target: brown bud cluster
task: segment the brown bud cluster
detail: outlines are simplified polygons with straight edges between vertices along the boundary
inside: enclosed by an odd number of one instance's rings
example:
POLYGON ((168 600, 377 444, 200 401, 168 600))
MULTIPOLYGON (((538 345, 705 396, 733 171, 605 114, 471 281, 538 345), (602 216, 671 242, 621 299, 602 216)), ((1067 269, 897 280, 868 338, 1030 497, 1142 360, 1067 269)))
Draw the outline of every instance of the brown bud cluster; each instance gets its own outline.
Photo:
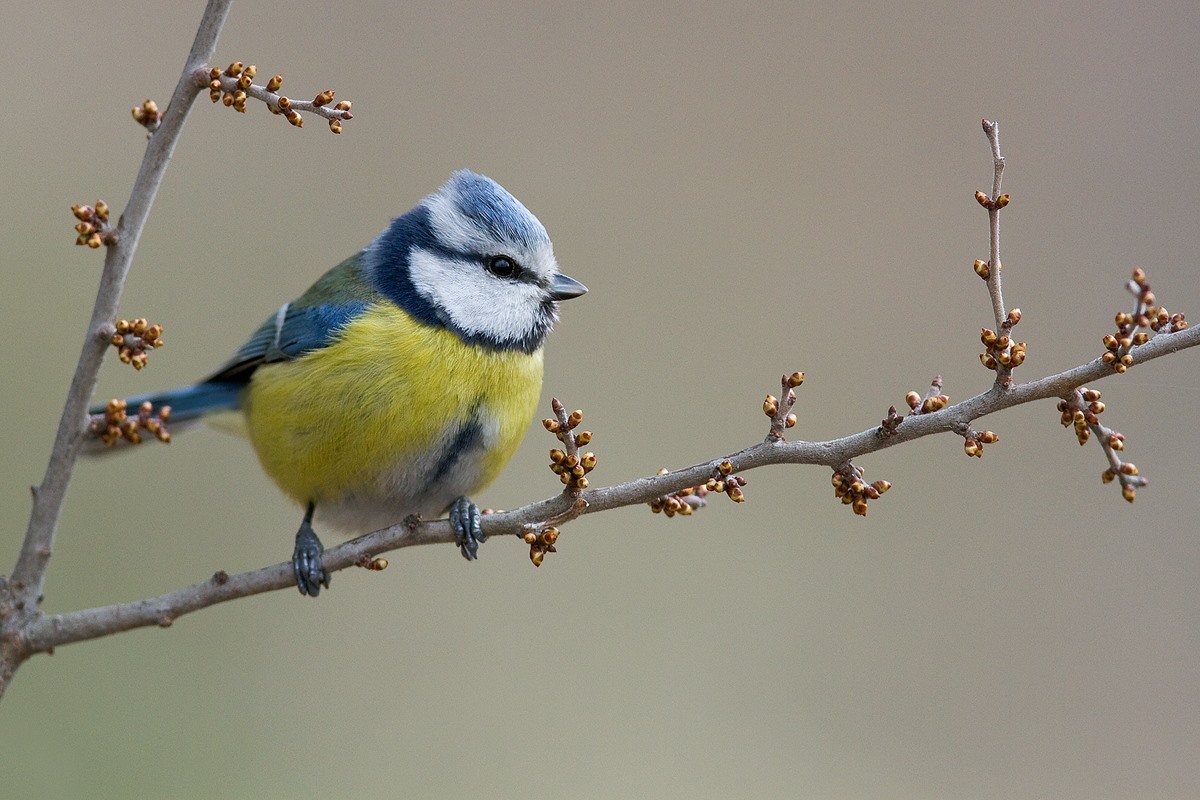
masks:
POLYGON ((131 444, 140 444, 143 438, 141 433, 146 432, 164 443, 170 443, 170 435, 166 427, 171 411, 170 406, 163 406, 156 411, 150 402, 143 402, 135 415, 129 416, 126 401, 112 398, 107 404, 103 413, 93 416, 89 422, 88 431, 111 448, 121 439, 131 444))
POLYGON ((549 453, 551 462, 549 466, 550 470, 559 476, 561 481, 566 487, 576 489, 586 489, 588 485, 588 480, 585 476, 593 470, 598 462, 594 453, 588 452, 581 454, 568 454, 560 449, 551 449, 549 453))
POLYGON ((980 362, 989 370, 996 371, 1003 369, 1010 370, 1019 366, 1025 361, 1028 346, 1023 342, 1013 342, 1010 333, 1012 328, 1021 321, 1021 309, 1012 309, 1008 314, 999 332, 986 328, 981 329, 981 341, 986 351, 980 355, 980 362))
MULTIPOLYGON (((893 405, 888 408, 888 414, 886 418, 882 420, 877 433, 881 438, 888 438, 896 434, 899 427, 903 421, 904 417, 900 415, 895 406, 893 405)), ((919 403, 919 395, 917 399, 919 403)), ((916 394, 915 392, 909 394, 916 394)))
POLYGON ((109 221, 110 211, 108 205, 102 200, 97 200, 94 206, 78 204, 71 206, 71 210, 78 222, 74 227, 77 237, 75 242, 77 246, 86 246, 95 249, 105 245, 112 245, 116 240, 115 232, 109 221))
POLYGON ((764 414, 771 419, 771 426, 768 435, 768 439, 783 440, 783 430, 793 428, 797 422, 797 416, 790 412, 796 401, 796 388, 802 385, 805 377, 804 373, 798 371, 788 375, 783 375, 781 379, 781 398, 777 398, 771 394, 767 394, 762 407, 764 414))
POLYGON ((1118 477, 1122 488, 1122 496, 1129 502, 1133 502, 1136 496, 1136 487, 1147 485, 1147 480, 1139 476, 1138 468, 1132 463, 1122 461, 1119 454, 1125 450, 1125 436, 1119 432, 1106 427, 1099 422, 1099 415, 1105 411, 1105 405, 1101 400, 1101 392, 1081 386, 1071 397, 1058 403, 1058 409, 1061 413, 1060 420, 1064 427, 1073 426, 1080 445, 1086 444, 1094 433, 1098 436, 1108 455, 1111 464, 1116 464, 1102 471, 1101 481, 1108 484, 1118 477))
POLYGON ((1123 498, 1128 502, 1132 503, 1136 498, 1136 487, 1146 485, 1146 480, 1140 477, 1138 468, 1132 462, 1121 462, 1116 469, 1111 467, 1103 471, 1101 475, 1102 483, 1110 483, 1116 478, 1120 478, 1123 498))
POLYGON ((717 465, 716 476, 709 478, 703 486, 694 487, 699 497, 702 501, 708 493, 723 493, 736 503, 745 502, 745 496, 742 488, 748 483, 743 477, 733 474, 733 465, 729 460, 724 460, 717 465))
POLYGON ((157 130, 162 120, 164 115, 153 100, 147 98, 142 104, 131 109, 132 116, 136 122, 144 127, 151 133, 157 130))
MULTIPOLYGON (((1058 410, 1062 414, 1058 418, 1063 427, 1073 427, 1075 431, 1075 439, 1082 445, 1086 445, 1093 432, 1098 434, 1106 450, 1113 451, 1109 454, 1120 462, 1116 453, 1124 451, 1124 434, 1100 425, 1100 414, 1104 414, 1104 404, 1100 399, 1100 391, 1081 386, 1075 393, 1074 398, 1058 401, 1058 410)), ((1111 470, 1105 470, 1100 477, 1106 484, 1116 475, 1111 470)), ((1138 468, 1134 467, 1132 473, 1122 473, 1128 475, 1138 475, 1138 468)), ((1122 480, 1123 485, 1129 485, 1130 481, 1122 480)), ((1133 504, 1133 497, 1125 498, 1133 504)))
POLYGON ((836 497, 845 505, 850 505, 855 515, 866 516, 868 501, 877 499, 891 488, 891 484, 885 480, 878 480, 868 484, 863 481, 865 470, 850 463, 832 472, 832 483, 836 497))
POLYGON ((930 394, 923 398, 917 391, 911 391, 906 394, 906 402, 915 414, 926 414, 938 411, 946 407, 950 403, 950 398, 944 394, 930 394))
MULTIPOLYGON (((350 113, 351 105, 351 101, 338 101, 333 110, 342 112, 341 119, 347 120, 352 119, 352 114, 350 113)), ((329 126, 331 131, 336 134, 340 134, 342 130, 341 120, 337 118, 329 119, 329 126)), ((330 94, 332 98, 332 92, 330 94)))
POLYGON ((991 275, 991 266, 986 262, 977 259, 974 263, 973 268, 976 274, 985 281, 989 279, 991 275))
POLYGON ((148 364, 147 350, 161 347, 164 343, 161 337, 163 330, 162 325, 150 324, 144 317, 132 321, 118 320, 115 325, 115 331, 109 341, 118 351, 119 358, 122 363, 129 364, 139 371, 148 364))
MULTIPOLYGON (((689 487, 674 493, 660 496, 651 501, 649 505, 653 513, 663 513, 668 517, 673 517, 677 514, 681 516, 691 516, 695 510, 704 507, 707 503, 706 497, 709 490, 704 484, 693 487, 689 487)), ((667 474, 669 470, 662 469, 658 470, 659 475, 667 474)))
POLYGON ((593 434, 589 431, 574 432, 583 420, 583 411, 577 409, 567 415, 563 406, 556 398, 552 398, 552 406, 558 419, 548 418, 543 420, 544 427, 563 443, 567 450, 554 448, 549 451, 551 461, 549 468, 556 474, 567 489, 582 490, 588 488, 589 482, 586 476, 594 469, 597 463, 597 456, 591 452, 579 453, 578 448, 591 442, 593 434))
POLYGON ((1007 194, 1001 194, 994 200, 982 191, 975 192, 975 198, 980 205, 989 210, 998 210, 1003 208, 1009 204, 1011 197, 1007 194))
POLYGON ((1094 399, 1084 401, 1088 404, 1082 408, 1073 403, 1063 400, 1058 401, 1057 408, 1060 412, 1060 422, 1064 427, 1073 426, 1077 440, 1081 446, 1088 442, 1092 434, 1091 426, 1099 424, 1098 415, 1103 412, 1105 406, 1100 400, 1100 391, 1081 388, 1080 392, 1084 398, 1092 397, 1094 399))
POLYGON ((905 401, 913 415, 933 413, 939 411, 949 405, 951 399, 942 392, 943 383, 941 375, 936 375, 932 381, 929 389, 924 396, 915 390, 907 392, 905 396, 905 401))
POLYGON ((1131 350, 1146 343, 1151 338, 1151 334, 1139 329, 1148 329, 1155 334, 1172 332, 1186 329, 1188 324, 1183 314, 1173 314, 1157 304, 1157 298, 1151 290, 1144 271, 1138 268, 1133 271, 1132 277, 1126 287, 1137 299, 1134 313, 1118 312, 1115 317, 1116 331, 1103 337, 1105 352, 1102 356, 1102 361, 1117 373, 1123 373, 1135 362, 1131 350))
MULTIPOLYGON (((770 418, 774 418, 779 415, 780 405, 780 401, 772 395, 768 394, 764 401, 763 408, 764 414, 770 418)), ((784 428, 793 428, 797 421, 797 416, 793 413, 788 413, 782 417, 784 428)), ((794 391, 789 391, 789 394, 785 395, 783 402, 788 405, 794 404, 795 398, 794 391)))
POLYGON ((964 451, 968 457, 982 458, 983 450, 984 445, 997 442, 999 438, 997 434, 988 430, 980 432, 968 431, 964 436, 964 451))
POLYGON ((369 555, 365 555, 356 562, 356 565, 362 568, 373 571, 383 571, 388 567, 389 563, 387 559, 379 557, 373 557, 369 555))
POLYGON ((240 62, 233 62, 223 71, 218 68, 211 69, 209 75, 210 100, 215 103, 220 102, 227 107, 231 107, 240 113, 246 113, 246 105, 256 72, 256 65, 244 65, 240 62))
POLYGON ((331 108, 326 108, 333 102, 334 92, 330 90, 322 91, 311 101, 295 101, 278 94, 284 78, 278 74, 269 79, 265 85, 253 84, 256 73, 255 65, 244 66, 241 62, 234 62, 224 69, 214 68, 208 73, 210 98, 215 103, 219 102, 245 114, 247 100, 252 97, 264 102, 272 114, 284 116, 294 127, 303 127, 302 111, 314 113, 327 119, 332 132, 338 134, 342 132, 342 122, 353 118, 350 101, 341 101, 331 108))
POLYGON ((539 532, 527 531, 523 538, 526 543, 530 545, 530 559, 534 566, 538 567, 542 564, 545 554, 556 552, 555 543, 561 532, 556 527, 546 527, 539 532))

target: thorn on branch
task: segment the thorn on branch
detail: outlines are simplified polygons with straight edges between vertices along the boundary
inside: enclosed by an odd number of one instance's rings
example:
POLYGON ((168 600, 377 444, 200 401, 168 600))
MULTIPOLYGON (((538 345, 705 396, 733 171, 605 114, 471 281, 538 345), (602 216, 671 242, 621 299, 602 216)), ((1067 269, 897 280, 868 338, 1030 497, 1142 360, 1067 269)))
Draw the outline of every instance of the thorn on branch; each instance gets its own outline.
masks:
POLYGON ((248 99, 256 99, 264 103, 273 114, 284 116, 294 127, 303 127, 302 113, 310 113, 326 119, 332 132, 339 135, 342 131, 342 122, 352 119, 351 102, 343 100, 331 106, 334 96, 333 90, 325 90, 319 93, 310 101, 297 100, 278 94, 284 77, 276 73, 265 85, 255 84, 256 66, 233 62, 223 70, 213 67, 208 74, 210 97, 213 103, 219 102, 241 113, 245 113, 248 99))
POLYGON ((109 341, 118 351, 119 360, 123 363, 131 365, 139 371, 149 363, 147 350, 161 347, 164 343, 161 337, 163 326, 156 324, 151 325, 145 318, 139 318, 132 321, 118 320, 115 326, 115 330, 109 341))
POLYGON ((115 230, 109 223, 110 210, 107 204, 102 200, 97 200, 94 206, 78 204, 72 206, 71 211, 78 221, 74 228, 77 234, 75 245, 80 246, 85 245, 95 250, 103 245, 110 246, 116 242, 116 235, 115 230))
POLYGON ((1106 351, 1102 357, 1103 362, 1118 373, 1124 373, 1134 362, 1133 349, 1147 343, 1154 335, 1187 329, 1188 324, 1183 314, 1172 314, 1157 304, 1157 298, 1150 288, 1144 270, 1137 268, 1133 271, 1132 278, 1126 285, 1127 290, 1136 297, 1136 303, 1133 313, 1119 312, 1115 315, 1116 333, 1104 335, 1103 341, 1106 351), (1150 329, 1150 333, 1140 329, 1150 329))
POLYGON ((855 515, 866 516, 868 501, 877 499, 891 488, 891 484, 885 480, 878 480, 868 485, 862 480, 866 472, 863 468, 854 465, 849 461, 839 467, 835 468, 831 479, 835 494, 844 505, 850 505, 855 515))
POLYGON ((140 444, 143 440, 142 432, 148 433, 164 443, 170 443, 170 434, 166 426, 171 414, 171 406, 163 406, 156 411, 148 400, 140 405, 136 414, 131 417, 128 413, 126 400, 112 399, 107 404, 103 413, 91 417, 88 427, 89 433, 99 439, 108 447, 113 447, 119 441, 123 440, 132 445, 140 444))

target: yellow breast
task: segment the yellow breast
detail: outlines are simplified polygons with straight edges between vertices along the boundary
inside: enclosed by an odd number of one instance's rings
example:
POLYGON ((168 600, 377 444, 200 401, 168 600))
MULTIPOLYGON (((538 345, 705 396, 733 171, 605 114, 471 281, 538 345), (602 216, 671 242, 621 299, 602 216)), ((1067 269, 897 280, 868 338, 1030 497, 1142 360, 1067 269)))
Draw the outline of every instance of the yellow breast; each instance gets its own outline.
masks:
POLYGON ((479 434, 473 441, 476 464, 454 470, 459 479, 472 485, 449 487, 457 494, 468 494, 490 483, 514 454, 536 410, 543 374, 543 352, 495 351, 465 344, 451 332, 419 324, 390 302, 373 306, 350 323, 332 344, 291 361, 262 365, 253 375, 243 402, 249 435, 264 468, 284 492, 300 503, 395 502, 401 508, 423 489, 416 483, 425 472, 432 476, 463 425, 474 425, 479 434))

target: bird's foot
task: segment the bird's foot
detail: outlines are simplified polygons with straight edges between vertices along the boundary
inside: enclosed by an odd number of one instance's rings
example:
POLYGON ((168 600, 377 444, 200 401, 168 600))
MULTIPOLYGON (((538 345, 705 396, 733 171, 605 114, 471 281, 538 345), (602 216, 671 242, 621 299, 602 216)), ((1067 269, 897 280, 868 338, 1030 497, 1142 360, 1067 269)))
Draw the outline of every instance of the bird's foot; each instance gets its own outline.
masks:
POLYGON ((313 510, 311 505, 296 535, 292 561, 295 579, 301 594, 314 597, 318 596, 321 586, 329 589, 331 576, 321 566, 323 546, 311 525, 311 521, 313 510))
POLYGON ((469 561, 477 558, 479 545, 487 539, 481 528, 481 514, 477 505, 465 496, 461 496, 455 500, 450 509, 449 519, 455 532, 456 541, 464 558, 469 561))

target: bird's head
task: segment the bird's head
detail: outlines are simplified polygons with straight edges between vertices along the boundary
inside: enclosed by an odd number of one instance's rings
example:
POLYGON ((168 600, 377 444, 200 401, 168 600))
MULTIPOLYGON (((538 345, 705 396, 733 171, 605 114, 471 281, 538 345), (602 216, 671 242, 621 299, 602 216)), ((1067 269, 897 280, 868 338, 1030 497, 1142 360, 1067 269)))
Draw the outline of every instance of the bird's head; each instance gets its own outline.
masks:
POLYGON ((425 323, 448 328, 467 342, 497 349, 538 350, 557 318, 557 302, 579 296, 588 291, 584 285, 560 273, 549 236, 540 221, 504 188, 490 178, 462 169, 405 215, 397 218, 364 252, 367 275, 380 292, 425 323))

